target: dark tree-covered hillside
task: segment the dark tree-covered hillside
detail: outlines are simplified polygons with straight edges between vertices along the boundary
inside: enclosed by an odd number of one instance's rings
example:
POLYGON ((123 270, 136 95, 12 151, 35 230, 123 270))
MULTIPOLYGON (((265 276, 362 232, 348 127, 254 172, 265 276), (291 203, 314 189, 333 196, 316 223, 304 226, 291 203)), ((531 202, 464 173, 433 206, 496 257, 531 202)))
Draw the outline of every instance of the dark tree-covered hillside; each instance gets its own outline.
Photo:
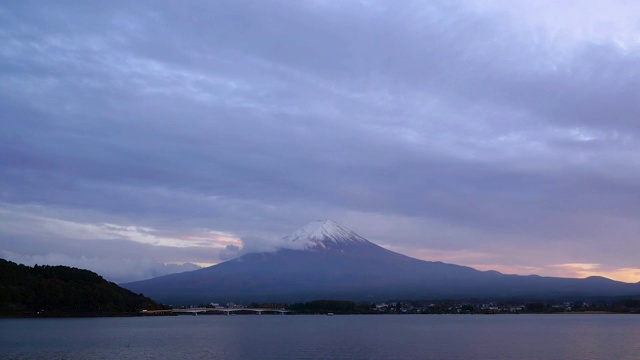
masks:
POLYGON ((37 266, 31 267, 0 259, 0 316, 112 316, 134 314, 145 309, 152 310, 165 308, 141 294, 136 294, 104 279, 91 271, 63 266, 37 266))

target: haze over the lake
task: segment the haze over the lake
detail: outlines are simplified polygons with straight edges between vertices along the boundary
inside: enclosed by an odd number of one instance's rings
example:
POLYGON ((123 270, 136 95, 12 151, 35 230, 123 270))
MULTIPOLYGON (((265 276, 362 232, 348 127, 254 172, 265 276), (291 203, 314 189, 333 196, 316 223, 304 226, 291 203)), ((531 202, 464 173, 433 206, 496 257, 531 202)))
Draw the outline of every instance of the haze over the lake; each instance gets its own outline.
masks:
POLYGON ((627 282, 640 282, 640 2, 630 0, 495 1, 23 1, 12 0, 0 2, 0 258, 27 264, 59 264, 91 269, 116 282, 141 279, 216 263, 250 251, 273 249, 282 237, 315 219, 332 219, 375 243, 408 256, 512 273, 573 277, 600 275, 627 282))

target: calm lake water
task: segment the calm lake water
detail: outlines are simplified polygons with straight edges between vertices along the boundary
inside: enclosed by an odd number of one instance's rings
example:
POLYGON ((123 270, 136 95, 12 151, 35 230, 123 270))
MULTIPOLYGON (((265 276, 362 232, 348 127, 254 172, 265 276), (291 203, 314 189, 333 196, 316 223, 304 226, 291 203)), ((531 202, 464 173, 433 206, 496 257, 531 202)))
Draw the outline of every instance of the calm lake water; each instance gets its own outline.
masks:
POLYGON ((636 360, 640 358, 640 316, 626 315, 362 315, 327 316, 317 315, 270 315, 200 316, 67 319, 0 319, 0 359, 386 359, 537 359, 599 359, 636 360))

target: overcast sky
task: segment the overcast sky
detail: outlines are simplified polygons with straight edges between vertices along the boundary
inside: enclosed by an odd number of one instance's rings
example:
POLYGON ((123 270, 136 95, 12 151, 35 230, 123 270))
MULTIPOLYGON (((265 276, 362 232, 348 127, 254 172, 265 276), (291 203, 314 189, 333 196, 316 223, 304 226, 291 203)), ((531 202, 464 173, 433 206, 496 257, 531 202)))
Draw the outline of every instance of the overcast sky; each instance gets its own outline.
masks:
POLYGON ((7 1, 0 3, 0 257, 25 264, 62 264, 91 269, 118 283, 193 268, 189 263, 211 265, 247 252, 273 249, 282 237, 315 219, 332 219, 379 245, 406 255, 510 273, 578 277, 598 274, 627 282, 640 282, 640 2, 632 0, 446 1, 236 1, 7 1))

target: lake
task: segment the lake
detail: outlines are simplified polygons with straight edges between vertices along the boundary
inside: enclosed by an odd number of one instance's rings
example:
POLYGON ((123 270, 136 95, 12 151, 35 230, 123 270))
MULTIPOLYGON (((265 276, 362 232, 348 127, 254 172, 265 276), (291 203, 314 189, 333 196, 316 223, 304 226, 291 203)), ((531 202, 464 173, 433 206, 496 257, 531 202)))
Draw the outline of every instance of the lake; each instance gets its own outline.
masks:
POLYGON ((212 315, 163 317, 52 319, 0 319, 0 359, 386 359, 520 359, 570 359, 637 360, 640 355, 640 315, 614 315, 572 314, 568 315, 263 315, 216 316, 212 315))

